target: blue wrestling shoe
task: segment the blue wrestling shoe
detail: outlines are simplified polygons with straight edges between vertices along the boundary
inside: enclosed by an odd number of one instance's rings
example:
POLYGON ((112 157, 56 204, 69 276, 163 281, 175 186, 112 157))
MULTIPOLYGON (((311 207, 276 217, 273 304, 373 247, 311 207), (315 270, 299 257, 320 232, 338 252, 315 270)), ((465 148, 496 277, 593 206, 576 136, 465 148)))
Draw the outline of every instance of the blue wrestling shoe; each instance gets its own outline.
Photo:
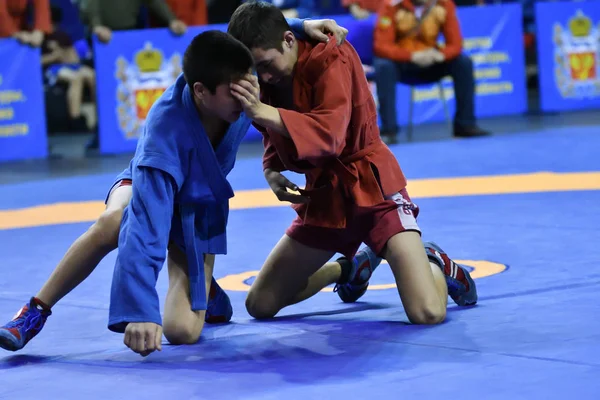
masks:
MULTIPOLYGON (((352 303, 357 301, 367 290, 370 278, 374 270, 378 267, 383 258, 378 257, 369 247, 365 247, 358 251, 356 255, 352 260, 347 283, 338 283, 334 288, 341 300, 346 303, 352 303)), ((342 259, 348 261, 345 257, 342 259)))
POLYGON ((223 323, 228 322, 231 320, 233 312, 232 306, 229 298, 225 291, 221 288, 213 277, 209 293, 207 309, 205 317, 205 323, 223 323))
POLYGON ((16 351, 21 349, 42 330, 47 318, 51 315, 51 311, 36 304, 33 297, 28 304, 24 305, 14 318, 8 323, 0 328, 0 347, 6 350, 12 351, 16 351))
POLYGON ((474 281, 471 277, 469 271, 464 267, 454 263, 438 245, 432 242, 425 242, 424 245, 429 260, 440 266, 445 276, 448 289, 448 293, 455 303, 460 306, 468 306, 475 305, 478 299, 476 286, 474 281))

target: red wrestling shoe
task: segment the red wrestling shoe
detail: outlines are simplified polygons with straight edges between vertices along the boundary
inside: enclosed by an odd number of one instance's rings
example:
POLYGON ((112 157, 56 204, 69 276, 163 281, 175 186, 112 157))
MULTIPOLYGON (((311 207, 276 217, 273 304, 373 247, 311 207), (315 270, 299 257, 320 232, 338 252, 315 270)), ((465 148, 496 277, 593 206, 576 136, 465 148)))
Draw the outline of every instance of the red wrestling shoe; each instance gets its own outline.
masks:
POLYGON ((478 299, 476 286, 474 281, 471 277, 469 271, 464 267, 452 261, 442 249, 436 244, 432 242, 425 242, 424 245, 429 260, 439 266, 445 276, 448 289, 448 293, 455 303, 461 306, 468 306, 476 304, 478 299))

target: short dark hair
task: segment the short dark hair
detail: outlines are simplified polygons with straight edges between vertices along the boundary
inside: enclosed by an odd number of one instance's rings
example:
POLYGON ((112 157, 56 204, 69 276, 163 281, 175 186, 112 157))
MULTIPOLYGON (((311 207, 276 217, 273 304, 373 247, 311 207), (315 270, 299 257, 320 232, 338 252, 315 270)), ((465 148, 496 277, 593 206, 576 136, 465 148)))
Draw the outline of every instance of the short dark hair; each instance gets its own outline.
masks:
POLYGON ((209 30, 197 35, 188 46, 183 57, 183 75, 191 89, 196 82, 202 83, 211 93, 215 92, 217 86, 224 83, 228 83, 247 73, 254 66, 252 55, 248 48, 232 36, 224 32, 216 30, 209 30))
POLYGON ((283 36, 285 32, 291 30, 289 25, 282 13, 280 9, 273 5, 262 1, 250 1, 239 6, 233 14, 228 25, 228 32, 243 43, 250 49, 258 48, 266 50, 273 48, 282 51, 282 46, 283 36))

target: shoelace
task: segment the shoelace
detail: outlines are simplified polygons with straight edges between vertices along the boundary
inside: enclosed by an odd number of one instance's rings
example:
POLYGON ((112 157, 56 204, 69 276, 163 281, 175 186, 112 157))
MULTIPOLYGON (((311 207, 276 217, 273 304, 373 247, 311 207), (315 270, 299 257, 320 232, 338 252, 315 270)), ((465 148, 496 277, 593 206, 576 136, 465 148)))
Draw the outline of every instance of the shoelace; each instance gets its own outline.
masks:
POLYGON ((28 317, 25 317, 25 331, 27 332, 33 329, 37 330, 40 329, 45 319, 42 315, 41 313, 30 313, 28 317))
POLYGON ((368 259, 362 261, 356 268, 354 272, 353 276, 351 276, 348 282, 342 284, 338 283, 334 286, 333 292, 335 293, 338 292, 341 287, 347 287, 351 290, 354 287, 362 287, 363 284, 364 286, 364 282, 357 283, 353 284, 352 281, 358 276, 360 276, 360 274, 363 269, 362 265, 366 262, 370 262, 367 268, 369 269, 370 273, 372 273, 371 263, 369 258, 366 258, 368 259))
POLYGON ((16 328, 22 325, 26 333, 33 329, 39 329, 43 323, 45 319, 41 313, 37 312, 33 312, 30 311, 26 312, 21 316, 9 322, 5 327, 8 328, 16 328))

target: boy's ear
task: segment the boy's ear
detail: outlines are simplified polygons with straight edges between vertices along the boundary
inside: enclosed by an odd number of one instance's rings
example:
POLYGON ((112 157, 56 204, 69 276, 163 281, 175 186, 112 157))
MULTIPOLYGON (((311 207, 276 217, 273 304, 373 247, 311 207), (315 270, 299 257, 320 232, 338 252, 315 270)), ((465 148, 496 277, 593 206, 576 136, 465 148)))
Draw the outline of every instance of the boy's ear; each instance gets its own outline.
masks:
POLYGON ((295 35, 290 31, 286 31, 284 34, 284 45, 289 48, 291 49, 296 40, 295 35))
POLYGON ((207 88, 201 83, 199 82, 197 82, 193 84, 193 92, 194 96, 199 98, 202 99, 208 92, 207 88))

